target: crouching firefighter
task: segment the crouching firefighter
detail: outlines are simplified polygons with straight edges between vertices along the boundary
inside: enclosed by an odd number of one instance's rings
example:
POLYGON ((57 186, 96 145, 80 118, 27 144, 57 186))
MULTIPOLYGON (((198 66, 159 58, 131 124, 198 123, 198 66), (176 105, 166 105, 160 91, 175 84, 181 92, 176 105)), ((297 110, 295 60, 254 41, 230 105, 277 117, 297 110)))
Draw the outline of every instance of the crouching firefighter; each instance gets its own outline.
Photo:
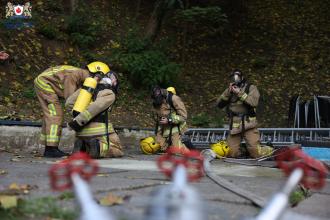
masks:
POLYGON ((66 99, 71 95, 82 85, 84 81, 89 75, 89 70, 67 65, 60 65, 58 66, 50 67, 37 76, 34 81, 34 88, 43 113, 41 134, 40 139, 41 144, 45 146, 44 157, 62 157, 68 155, 58 148, 62 132, 62 125, 64 113, 62 107, 61 100, 66 99))
POLYGON ((256 111, 255 109, 258 105, 260 95, 258 90, 256 86, 248 83, 240 70, 234 70, 230 75, 230 82, 229 86, 222 94, 217 101, 217 105, 220 109, 226 107, 229 120, 230 134, 228 135, 227 142, 230 147, 229 157, 240 157, 240 144, 242 139, 244 138, 246 142, 247 148, 249 154, 252 158, 256 158, 260 156, 260 137, 259 132, 257 128, 256 111))
POLYGON ((101 62, 93 62, 86 66, 92 74, 85 81, 81 89, 77 90, 73 95, 69 97, 66 103, 66 106, 71 109, 73 105, 73 109, 72 112, 74 119, 67 125, 76 132, 76 139, 74 149, 74 151, 85 151, 93 158, 118 157, 124 156, 123 155, 122 147, 118 135, 114 130, 112 124, 108 122, 108 113, 115 101, 119 83, 117 75, 105 64, 101 62))
POLYGON ((184 143, 182 143, 181 136, 187 129, 186 121, 187 117, 187 112, 184 104, 179 96, 170 91, 163 89, 157 86, 152 89, 151 97, 153 101, 154 112, 156 125, 155 128, 156 141, 160 146, 160 151, 165 151, 168 147, 173 146, 181 147, 184 150, 188 150, 184 143))

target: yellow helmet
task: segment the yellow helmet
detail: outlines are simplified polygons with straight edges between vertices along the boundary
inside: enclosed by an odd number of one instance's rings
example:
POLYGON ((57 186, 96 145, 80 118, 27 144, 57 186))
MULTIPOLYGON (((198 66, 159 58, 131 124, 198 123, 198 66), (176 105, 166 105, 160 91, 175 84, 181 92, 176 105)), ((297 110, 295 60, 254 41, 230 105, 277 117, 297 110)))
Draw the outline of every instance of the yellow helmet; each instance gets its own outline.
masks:
POLYGON ((160 145, 157 143, 156 143, 154 138, 152 137, 146 137, 148 138, 144 138, 140 140, 140 147, 143 153, 146 154, 151 155, 149 154, 154 154, 158 151, 160 150, 160 145))
POLYGON ((220 141, 216 143, 211 144, 210 146, 212 151, 216 154, 217 158, 224 157, 226 157, 228 154, 230 149, 226 141, 222 140, 223 141, 220 141))
POLYGON ((172 93, 175 94, 176 94, 176 91, 174 87, 169 87, 168 86, 167 91, 172 93))
POLYGON ((110 70, 110 69, 108 65, 104 63, 99 61, 94 61, 96 62, 93 62, 87 65, 87 67, 89 71, 89 72, 94 73, 100 72, 101 73, 105 75, 106 74, 111 71, 110 70))
POLYGON ((262 157, 263 156, 269 156, 273 154, 274 150, 275 149, 270 146, 264 145, 259 145, 257 146, 258 154, 258 155, 262 157))

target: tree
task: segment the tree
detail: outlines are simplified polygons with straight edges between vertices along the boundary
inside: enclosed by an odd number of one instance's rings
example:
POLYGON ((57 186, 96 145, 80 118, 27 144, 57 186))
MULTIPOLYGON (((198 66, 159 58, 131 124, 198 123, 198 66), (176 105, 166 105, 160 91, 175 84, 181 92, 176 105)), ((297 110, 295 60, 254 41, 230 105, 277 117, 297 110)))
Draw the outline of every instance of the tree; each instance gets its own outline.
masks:
POLYGON ((183 9, 183 2, 180 0, 157 0, 155 3, 154 8, 148 23, 146 30, 145 39, 152 41, 154 41, 160 31, 163 20, 169 11, 175 8, 177 2, 183 9))

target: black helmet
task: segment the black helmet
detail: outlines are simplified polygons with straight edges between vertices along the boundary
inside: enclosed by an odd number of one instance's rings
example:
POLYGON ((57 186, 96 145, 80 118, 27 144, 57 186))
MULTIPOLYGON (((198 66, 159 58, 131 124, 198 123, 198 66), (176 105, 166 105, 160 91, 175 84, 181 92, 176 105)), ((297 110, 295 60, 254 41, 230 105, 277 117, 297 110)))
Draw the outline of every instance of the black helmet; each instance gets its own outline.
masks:
POLYGON ((244 85, 245 81, 242 71, 238 69, 236 69, 230 74, 230 78, 231 84, 232 82, 234 86, 235 85, 239 87, 242 87, 240 86, 244 85))
POLYGON ((164 89, 163 89, 159 86, 155 86, 152 88, 151 97, 153 99, 153 103, 154 107, 158 107, 162 104, 164 97, 165 99, 164 93, 164 89))

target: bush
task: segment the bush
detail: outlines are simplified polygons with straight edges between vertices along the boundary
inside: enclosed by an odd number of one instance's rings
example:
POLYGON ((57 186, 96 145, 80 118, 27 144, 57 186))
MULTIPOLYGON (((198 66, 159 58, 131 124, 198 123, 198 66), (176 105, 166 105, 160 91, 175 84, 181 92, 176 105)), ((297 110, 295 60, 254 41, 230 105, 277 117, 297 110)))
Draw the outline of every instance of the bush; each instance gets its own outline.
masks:
POLYGON ((179 11, 176 15, 175 18, 187 24, 192 26, 194 30, 195 29, 205 28, 212 32, 221 32, 223 31, 225 26, 228 22, 227 16, 226 15, 222 10, 220 7, 214 7, 194 7, 187 9, 179 11))
POLYGON ((25 98, 31 99, 35 99, 36 97, 35 90, 32 88, 27 88, 22 92, 22 96, 25 98))
POLYGON ((113 54, 114 61, 117 65, 121 67, 124 72, 127 72, 132 83, 136 86, 144 86, 149 88, 153 85, 158 84, 164 86, 166 86, 174 82, 176 77, 180 71, 180 66, 173 61, 172 63, 163 51, 156 47, 147 47, 151 45, 146 41, 138 37, 132 32, 122 41, 119 48, 114 49, 113 54))
POLYGON ((38 33, 39 33, 45 36, 46 38, 51 39, 55 39, 59 34, 59 30, 56 28, 51 24, 49 24, 45 23, 45 24, 38 26, 37 25, 37 29, 38 33))
POLYGON ((208 127, 210 122, 211 122, 211 120, 207 114, 203 112, 204 113, 200 113, 196 115, 192 116, 191 122, 193 126, 204 127, 208 127))
POLYGON ((83 5, 77 9, 71 16, 67 18, 67 22, 68 26, 67 25, 66 31, 72 38, 73 43, 77 45, 82 48, 88 48, 92 46, 96 41, 100 39, 103 34, 104 30, 104 25, 102 21, 103 19, 97 11, 90 9, 88 5, 83 5))

